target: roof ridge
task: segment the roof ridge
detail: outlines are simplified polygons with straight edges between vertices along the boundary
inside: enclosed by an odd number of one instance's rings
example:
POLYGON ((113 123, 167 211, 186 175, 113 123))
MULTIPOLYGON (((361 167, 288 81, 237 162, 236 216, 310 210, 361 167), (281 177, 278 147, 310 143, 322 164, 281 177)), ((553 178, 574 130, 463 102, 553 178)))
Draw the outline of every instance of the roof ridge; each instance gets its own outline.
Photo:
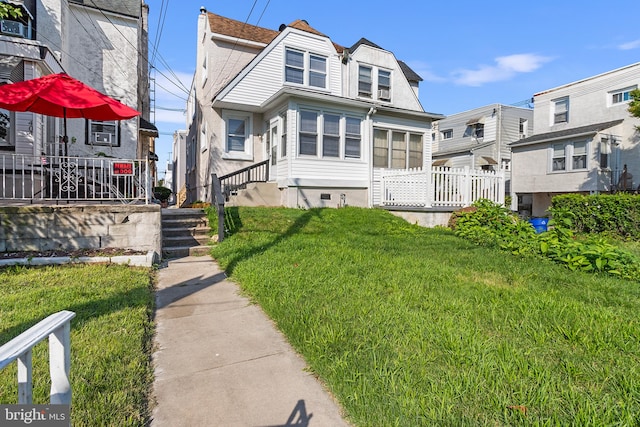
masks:
POLYGON ((220 34, 228 36, 252 41, 267 44, 271 42, 280 32, 251 24, 226 17, 207 11, 207 15, 211 31, 220 34))

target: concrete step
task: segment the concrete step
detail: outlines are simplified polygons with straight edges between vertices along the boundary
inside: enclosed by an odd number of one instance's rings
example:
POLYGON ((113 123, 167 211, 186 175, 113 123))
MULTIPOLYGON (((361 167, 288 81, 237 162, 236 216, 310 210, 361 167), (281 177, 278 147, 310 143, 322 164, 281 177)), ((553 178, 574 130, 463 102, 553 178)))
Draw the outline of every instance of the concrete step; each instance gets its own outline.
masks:
POLYGON ((208 225, 208 219, 203 209, 182 209, 171 208, 167 209, 162 209, 162 234, 163 258, 173 258, 194 255, 207 255, 212 247, 206 245, 212 241, 209 235, 210 229, 208 225))
POLYGON ((163 236, 163 247, 187 246, 188 247, 192 246, 207 245, 210 241, 209 235, 204 235, 202 236, 177 236, 169 237, 163 236))
POLYGON ((188 247, 182 246, 178 246, 176 247, 163 247, 163 258, 176 258, 190 256, 201 256, 210 254, 211 246, 192 246, 188 247))
POLYGON ((163 227, 162 230, 163 237, 169 237, 192 236, 208 236, 211 228, 207 227, 174 227, 176 228, 163 227))

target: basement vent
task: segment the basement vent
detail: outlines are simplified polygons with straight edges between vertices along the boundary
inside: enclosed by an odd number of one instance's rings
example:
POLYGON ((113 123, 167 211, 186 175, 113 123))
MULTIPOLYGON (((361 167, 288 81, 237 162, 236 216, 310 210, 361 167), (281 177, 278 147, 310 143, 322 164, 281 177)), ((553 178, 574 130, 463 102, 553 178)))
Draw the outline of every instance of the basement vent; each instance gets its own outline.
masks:
POLYGON ((327 193, 321 193, 320 198, 322 200, 331 200, 331 194, 327 193))

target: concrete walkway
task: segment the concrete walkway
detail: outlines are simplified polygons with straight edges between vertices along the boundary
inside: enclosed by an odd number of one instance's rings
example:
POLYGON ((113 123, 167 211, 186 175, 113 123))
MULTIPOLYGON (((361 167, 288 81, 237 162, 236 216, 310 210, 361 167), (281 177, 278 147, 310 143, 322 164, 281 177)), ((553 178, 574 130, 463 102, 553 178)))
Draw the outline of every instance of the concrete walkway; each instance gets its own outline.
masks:
POLYGON ((168 266, 159 269, 156 299, 156 348, 153 356, 155 367, 154 391, 156 403, 153 413, 152 427, 206 426, 221 427, 349 426, 341 416, 341 410, 314 376, 305 371, 305 362, 295 352, 261 309, 240 295, 237 285, 227 280, 226 276, 209 256, 191 256, 168 261, 168 266))

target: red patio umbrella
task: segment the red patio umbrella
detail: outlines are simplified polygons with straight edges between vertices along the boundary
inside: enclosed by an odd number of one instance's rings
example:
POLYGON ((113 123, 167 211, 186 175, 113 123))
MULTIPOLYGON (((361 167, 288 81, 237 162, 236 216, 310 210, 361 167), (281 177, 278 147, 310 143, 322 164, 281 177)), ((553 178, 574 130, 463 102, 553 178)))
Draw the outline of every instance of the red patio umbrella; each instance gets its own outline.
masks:
POLYGON ((11 111, 32 112, 49 116, 60 117, 64 119, 64 142, 67 143, 66 118, 83 118, 102 121, 121 120, 133 118, 141 113, 69 76, 65 73, 47 75, 39 78, 0 86, 0 107, 11 111))

